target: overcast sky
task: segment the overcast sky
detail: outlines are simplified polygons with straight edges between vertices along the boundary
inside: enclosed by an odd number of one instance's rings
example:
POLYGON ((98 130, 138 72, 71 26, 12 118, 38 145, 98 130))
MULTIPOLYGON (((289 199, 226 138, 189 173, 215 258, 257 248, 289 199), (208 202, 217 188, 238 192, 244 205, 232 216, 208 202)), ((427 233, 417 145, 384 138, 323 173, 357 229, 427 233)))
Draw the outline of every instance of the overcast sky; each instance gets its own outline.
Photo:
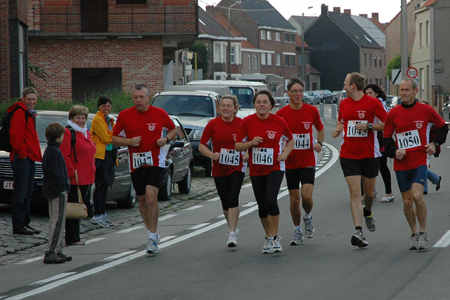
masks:
MULTIPOLYGON (((302 12, 307 16, 319 16, 320 14, 322 4, 328 5, 328 10, 332 11, 334 7, 340 7, 342 13, 344 9, 351 9, 352 15, 366 14, 370 17, 373 12, 379 13, 379 19, 382 24, 390 21, 401 11, 401 0, 268 0, 274 8, 275 8, 288 20, 292 14, 301 16, 302 12)), ((198 0, 199 5, 204 9, 206 5, 215 5, 221 1, 219 0, 198 0)))

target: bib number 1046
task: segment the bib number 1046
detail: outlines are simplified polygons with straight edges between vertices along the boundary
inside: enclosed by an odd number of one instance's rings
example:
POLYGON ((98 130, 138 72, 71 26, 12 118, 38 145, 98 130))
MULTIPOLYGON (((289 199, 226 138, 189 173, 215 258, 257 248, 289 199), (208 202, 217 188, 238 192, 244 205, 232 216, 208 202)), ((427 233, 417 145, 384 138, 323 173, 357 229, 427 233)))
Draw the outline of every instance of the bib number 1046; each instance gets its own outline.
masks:
POLYGON ((273 165, 274 157, 273 149, 271 148, 260 148, 254 147, 252 150, 252 160, 253 164, 264 165, 273 165))

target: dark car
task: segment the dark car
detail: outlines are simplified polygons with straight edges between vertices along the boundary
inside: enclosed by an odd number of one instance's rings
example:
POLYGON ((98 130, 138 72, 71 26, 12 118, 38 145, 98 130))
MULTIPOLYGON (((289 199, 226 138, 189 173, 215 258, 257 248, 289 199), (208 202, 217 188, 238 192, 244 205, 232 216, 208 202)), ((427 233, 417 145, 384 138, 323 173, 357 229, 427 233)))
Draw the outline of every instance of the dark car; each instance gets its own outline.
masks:
POLYGON ((303 102, 309 104, 314 104, 314 98, 309 94, 312 92, 305 92, 307 91, 303 92, 303 102))
POLYGON ((333 96, 331 92, 332 91, 326 90, 317 90, 316 92, 320 93, 319 94, 320 103, 333 103, 333 96))
POLYGON ((310 97, 311 99, 312 97, 312 104, 320 104, 320 95, 319 91, 310 91, 312 92, 308 92, 310 97))
POLYGON ((158 196, 158 200, 169 200, 172 192, 173 184, 177 182, 179 193, 190 193, 193 167, 193 156, 191 143, 187 134, 178 118, 171 116, 171 118, 175 124, 177 129, 177 136, 172 140, 170 144, 164 146, 167 152, 166 163, 166 167, 161 177, 158 196))
MULTIPOLYGON (((136 202, 136 198, 134 189, 132 185, 129 169, 129 155, 126 147, 120 147, 118 151, 119 165, 115 167, 116 179, 107 194, 107 201, 116 201, 119 208, 133 208, 136 202)), ((10 204, 11 197, 14 184, 12 171, 8 152, 0 151, 0 203, 6 204, 10 204)), ((42 154, 48 144, 45 138, 45 130, 48 125, 53 122, 59 122, 65 127, 68 119, 68 112, 62 111, 39 111, 36 120, 36 127, 40 142, 42 154)), ((37 161, 36 166, 34 189, 31 201, 33 203, 47 204, 47 200, 43 198, 42 185, 43 187, 43 177, 42 164, 37 161)), ((89 114, 86 124, 87 128, 90 128, 91 122, 95 114, 89 114)))

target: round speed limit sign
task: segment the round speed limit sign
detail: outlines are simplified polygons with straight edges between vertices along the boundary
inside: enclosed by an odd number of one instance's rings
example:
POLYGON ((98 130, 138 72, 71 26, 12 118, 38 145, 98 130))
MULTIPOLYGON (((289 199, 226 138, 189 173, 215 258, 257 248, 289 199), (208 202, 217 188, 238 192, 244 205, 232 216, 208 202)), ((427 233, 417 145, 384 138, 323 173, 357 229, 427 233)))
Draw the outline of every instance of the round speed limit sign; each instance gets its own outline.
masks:
POLYGON ((410 67, 407 71, 407 76, 410 78, 416 78, 418 75, 418 70, 414 67, 410 67))

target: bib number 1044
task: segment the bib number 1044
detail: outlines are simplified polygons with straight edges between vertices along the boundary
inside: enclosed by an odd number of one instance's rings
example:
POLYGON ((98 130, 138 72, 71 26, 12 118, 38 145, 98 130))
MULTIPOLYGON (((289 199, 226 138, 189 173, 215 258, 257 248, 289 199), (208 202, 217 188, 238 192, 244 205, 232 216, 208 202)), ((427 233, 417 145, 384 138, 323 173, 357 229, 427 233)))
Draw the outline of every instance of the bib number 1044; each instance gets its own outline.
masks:
POLYGON ((273 165, 274 157, 273 149, 271 148, 260 148, 254 147, 252 150, 252 160, 253 164, 264 165, 273 165))

